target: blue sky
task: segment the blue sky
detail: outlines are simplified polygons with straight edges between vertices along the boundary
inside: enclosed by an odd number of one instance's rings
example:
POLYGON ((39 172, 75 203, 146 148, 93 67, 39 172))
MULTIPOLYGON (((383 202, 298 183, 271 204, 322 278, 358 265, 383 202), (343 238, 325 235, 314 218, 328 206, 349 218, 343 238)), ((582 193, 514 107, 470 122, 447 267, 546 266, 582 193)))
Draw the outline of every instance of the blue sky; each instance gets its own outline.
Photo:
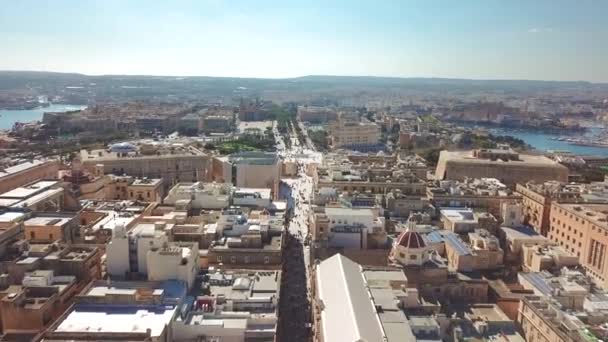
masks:
POLYGON ((196 75, 254 77, 289 77, 315 74, 503 79, 581 80, 608 82, 608 1, 598 0, 494 0, 346 1, 318 0, 296 1, 234 0, 148 1, 110 0, 98 1, 76 0, 21 0, 2 2, 0 13, 0 70, 36 70, 106 74, 196 75))

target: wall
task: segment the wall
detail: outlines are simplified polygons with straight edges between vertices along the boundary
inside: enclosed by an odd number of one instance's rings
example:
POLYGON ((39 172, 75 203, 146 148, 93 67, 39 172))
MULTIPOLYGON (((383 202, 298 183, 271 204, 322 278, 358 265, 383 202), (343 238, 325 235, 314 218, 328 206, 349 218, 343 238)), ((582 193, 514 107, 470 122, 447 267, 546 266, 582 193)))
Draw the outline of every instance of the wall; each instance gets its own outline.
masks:
POLYGON ((48 161, 17 173, 11 174, 0 178, 0 193, 3 193, 38 180, 45 179, 58 179, 59 162, 55 160, 51 161, 48 161))
POLYGON ((112 275, 119 276, 123 276, 130 270, 129 261, 129 240, 125 237, 123 238, 113 238, 107 245, 106 262, 107 272, 112 275))

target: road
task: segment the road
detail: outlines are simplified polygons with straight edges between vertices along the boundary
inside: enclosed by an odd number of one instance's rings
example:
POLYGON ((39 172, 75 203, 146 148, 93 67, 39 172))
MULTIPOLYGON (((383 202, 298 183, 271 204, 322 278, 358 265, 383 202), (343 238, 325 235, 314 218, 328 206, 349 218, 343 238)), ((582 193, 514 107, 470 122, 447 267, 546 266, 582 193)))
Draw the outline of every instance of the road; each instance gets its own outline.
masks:
MULTIPOLYGON (((293 213, 287 227, 287 241, 284 254, 280 310, 279 341, 310 341, 312 337, 310 333, 311 312, 310 289, 310 249, 308 245, 309 237, 308 217, 313 190, 313 179, 305 174, 306 164, 314 160, 310 158, 306 158, 302 154, 314 153, 312 146, 300 146, 296 133, 292 128, 291 135, 292 142, 290 150, 286 150, 282 141, 277 143, 277 148, 282 157, 288 159, 298 159, 298 176, 294 178, 288 178, 281 180, 288 188, 290 196, 288 199, 289 207, 293 208, 293 213)), ((275 134, 278 140, 282 139, 279 135, 275 134)))

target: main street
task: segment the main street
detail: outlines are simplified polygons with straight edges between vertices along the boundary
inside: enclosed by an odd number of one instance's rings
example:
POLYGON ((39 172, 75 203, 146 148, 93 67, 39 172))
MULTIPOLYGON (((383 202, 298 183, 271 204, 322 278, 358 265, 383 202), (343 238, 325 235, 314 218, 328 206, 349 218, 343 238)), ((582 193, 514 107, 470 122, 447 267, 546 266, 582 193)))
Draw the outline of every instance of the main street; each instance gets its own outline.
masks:
MULTIPOLYGON (((287 242, 283 260, 283 283, 280 307, 279 337, 281 341, 310 341, 311 337, 310 325, 311 321, 310 274, 310 249, 309 244, 310 236, 308 221, 313 190, 313 179, 306 174, 307 166, 316 159, 310 156, 315 156, 314 147, 310 145, 310 140, 306 137, 305 146, 301 146, 296 133, 292 126, 290 137, 291 141, 290 149, 285 149, 285 144, 281 141, 277 143, 279 152, 285 160, 296 161, 298 170, 296 177, 283 179, 285 192, 288 202, 288 207, 293 209, 287 229, 287 242)), ((275 135, 279 141, 283 138, 279 135, 275 135)))

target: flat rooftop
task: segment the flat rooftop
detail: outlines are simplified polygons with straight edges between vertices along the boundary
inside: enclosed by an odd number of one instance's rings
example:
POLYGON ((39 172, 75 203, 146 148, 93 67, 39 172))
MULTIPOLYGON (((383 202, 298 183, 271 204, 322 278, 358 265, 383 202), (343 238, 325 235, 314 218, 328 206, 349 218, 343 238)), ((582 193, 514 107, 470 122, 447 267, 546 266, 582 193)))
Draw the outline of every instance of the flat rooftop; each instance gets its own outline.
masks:
POLYGON ((37 166, 42 165, 48 161, 46 160, 32 160, 34 161, 29 161, 25 162, 12 166, 6 168, 1 171, 0 172, 0 179, 29 169, 37 166))
POLYGON ((19 212, 6 212, 1 214, 0 215, 0 223, 8 223, 18 221, 23 218, 25 217, 25 213, 19 212))
POLYGON ((477 221, 472 210, 465 208, 441 208, 440 210, 440 214, 451 221, 462 222, 475 222, 477 221))
POLYGON ((506 165, 518 165, 527 164, 531 166, 556 166, 560 164, 546 157, 541 155, 519 154, 519 160, 514 160, 504 161, 500 159, 494 160, 483 158, 478 158, 473 156, 473 151, 447 151, 445 150, 440 152, 440 160, 442 159, 446 161, 455 161, 474 164, 489 164, 487 163, 506 165))
POLYGON ((54 331, 61 332, 78 332, 103 333, 115 332, 130 333, 136 332, 145 333, 149 328, 151 332, 151 336, 160 336, 175 314, 176 310, 176 306, 172 305, 160 305, 153 307, 146 307, 134 305, 99 305, 93 306, 77 304, 74 308, 61 323, 57 327, 54 331))
POLYGON ((583 203, 571 204, 557 203, 558 206, 567 210, 571 213, 584 219, 593 222, 595 225, 608 229, 608 204, 581 204, 583 203))
POLYGON ((260 194, 261 198, 270 198, 271 193, 271 189, 267 188, 236 188, 234 191, 235 194, 252 195, 256 194, 256 193, 260 194))
POLYGON ((373 213, 371 209, 360 209, 342 208, 326 207, 325 210, 325 214, 328 216, 365 216, 363 217, 372 216, 373 218, 373 213))
POLYGON ((145 178, 147 179, 140 178, 136 178, 131 185, 132 186, 155 186, 161 183, 162 181, 163 180, 159 178, 157 179, 153 179, 145 178))
POLYGON ((7 192, 0 194, 0 199, 18 199, 20 200, 28 198, 34 195, 52 187, 59 183, 57 181, 39 181, 27 186, 16 188, 7 192))
POLYGON ((102 219, 93 225, 92 230, 95 231, 102 229, 114 230, 118 226, 122 226, 127 227, 133 221, 134 221, 137 216, 135 215, 129 215, 121 212, 113 211, 101 211, 106 214, 102 219))
POLYGON ((475 305, 470 308, 471 313, 469 317, 472 319, 480 319, 485 320, 491 322, 498 322, 503 321, 512 322, 500 308, 493 304, 481 304, 479 305, 475 305))
POLYGON ((39 216, 26 220, 24 223, 25 226, 55 226, 59 227, 64 225, 74 218, 72 217, 63 217, 43 216, 39 216))

